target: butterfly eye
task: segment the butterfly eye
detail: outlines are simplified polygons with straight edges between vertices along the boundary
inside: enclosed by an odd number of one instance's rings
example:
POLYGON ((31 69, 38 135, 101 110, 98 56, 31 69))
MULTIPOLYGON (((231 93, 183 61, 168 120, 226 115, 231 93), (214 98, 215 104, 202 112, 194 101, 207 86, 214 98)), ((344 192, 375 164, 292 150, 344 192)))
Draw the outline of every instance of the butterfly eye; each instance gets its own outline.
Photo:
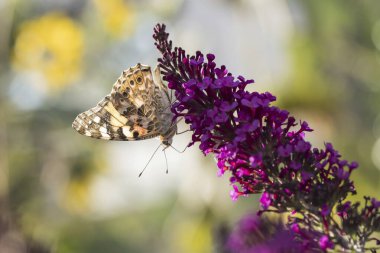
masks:
POLYGON ((132 80, 130 80, 130 85, 134 85, 134 81, 132 80))
POLYGON ((127 95, 128 97, 128 93, 127 92, 123 92, 122 95, 126 97, 127 95))
POLYGON ((142 82, 142 78, 140 77, 138 77, 137 80, 138 83, 141 83, 142 82))

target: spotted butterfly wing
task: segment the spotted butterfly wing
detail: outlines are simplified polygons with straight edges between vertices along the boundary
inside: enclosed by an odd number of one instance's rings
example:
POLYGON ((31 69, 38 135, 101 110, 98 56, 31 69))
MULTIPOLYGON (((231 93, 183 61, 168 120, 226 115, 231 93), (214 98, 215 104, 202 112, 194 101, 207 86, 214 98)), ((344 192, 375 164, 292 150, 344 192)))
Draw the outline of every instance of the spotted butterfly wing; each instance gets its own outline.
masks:
POLYGON ((125 141, 146 139, 159 136, 163 144, 168 146, 172 143, 172 139, 177 129, 176 124, 172 122, 173 115, 170 109, 171 103, 167 87, 162 82, 160 75, 160 71, 158 67, 152 72, 150 67, 142 64, 139 64, 124 71, 113 86, 111 93, 105 97, 94 107, 78 115, 72 124, 73 128, 81 134, 87 136, 100 139, 113 140, 121 140, 125 141))

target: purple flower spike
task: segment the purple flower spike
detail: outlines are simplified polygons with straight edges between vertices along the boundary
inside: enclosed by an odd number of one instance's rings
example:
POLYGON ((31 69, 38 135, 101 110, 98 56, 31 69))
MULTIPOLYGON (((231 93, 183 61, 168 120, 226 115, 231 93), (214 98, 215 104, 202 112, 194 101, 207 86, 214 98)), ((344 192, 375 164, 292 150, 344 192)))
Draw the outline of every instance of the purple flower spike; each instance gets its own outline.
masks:
MULTIPOLYGON (((255 215, 247 215, 241 219, 233 230, 228 232, 226 243, 222 242, 221 244, 224 244, 224 252, 235 253, 275 253, 279 252, 290 253, 294 253, 303 252, 301 241, 295 240, 295 234, 292 230, 287 230, 283 225, 277 221, 272 221, 266 218, 262 218, 255 215)), ((307 251, 310 252, 318 252, 316 251, 307 251)))
MULTIPOLYGON (((171 107, 175 120, 183 118, 192 132, 192 140, 188 146, 198 143, 203 154, 213 154, 216 160, 219 176, 229 173, 232 186, 231 197, 234 200, 250 194, 261 194, 260 202, 262 210, 258 213, 272 212, 288 214, 287 230, 295 233, 295 239, 302 242, 302 249, 295 252, 319 252, 331 249, 343 250, 348 252, 369 249, 367 242, 378 239, 371 237, 375 231, 380 231, 380 202, 374 198, 364 197, 365 204, 347 202, 347 197, 356 194, 355 186, 351 178, 351 173, 358 167, 358 163, 345 161, 331 143, 326 143, 324 149, 313 148, 305 138, 305 133, 313 131, 306 121, 297 121, 289 112, 272 105, 277 98, 269 93, 250 92, 245 88, 254 81, 240 76, 236 77, 223 65, 218 68, 213 54, 204 55, 199 51, 194 55, 189 55, 180 47, 173 47, 173 43, 168 38, 165 25, 157 25, 154 30, 155 45, 162 55, 158 60, 163 78, 174 93, 176 99, 171 107)), ((237 252, 258 252, 258 248, 249 247, 237 252)), ((260 250, 268 249, 261 244, 260 250)))

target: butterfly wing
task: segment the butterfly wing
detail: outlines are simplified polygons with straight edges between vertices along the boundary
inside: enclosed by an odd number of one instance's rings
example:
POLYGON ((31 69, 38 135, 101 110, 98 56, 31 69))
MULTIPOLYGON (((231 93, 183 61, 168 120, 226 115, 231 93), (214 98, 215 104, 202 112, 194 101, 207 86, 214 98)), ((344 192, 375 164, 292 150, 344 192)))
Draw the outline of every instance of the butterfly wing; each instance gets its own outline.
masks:
POLYGON ((136 66, 123 71, 121 76, 114 85, 111 93, 107 96, 95 107, 78 115, 73 124, 73 128, 81 134, 94 138, 110 140, 138 140, 152 138, 162 134, 167 131, 168 125, 163 123, 163 113, 162 106, 164 100, 165 105, 168 97, 163 97, 164 94, 161 87, 162 83, 155 85, 150 67, 145 65, 137 64, 136 66))
POLYGON ((79 132, 80 134, 95 138, 109 140, 122 140, 126 141, 133 140, 138 140, 152 138, 158 136, 159 132, 154 131, 152 122, 148 118, 135 115, 136 110, 132 106, 128 111, 132 113, 127 117, 120 114, 115 108, 112 103, 109 95, 108 95, 93 108, 78 115, 72 124, 73 128, 79 132))

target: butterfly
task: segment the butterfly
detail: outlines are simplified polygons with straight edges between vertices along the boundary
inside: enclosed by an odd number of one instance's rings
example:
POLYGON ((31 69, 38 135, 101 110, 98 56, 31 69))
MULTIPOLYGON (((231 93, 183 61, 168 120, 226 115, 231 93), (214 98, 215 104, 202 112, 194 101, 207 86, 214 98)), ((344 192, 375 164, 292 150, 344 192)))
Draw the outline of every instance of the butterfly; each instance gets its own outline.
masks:
POLYGON ((150 66, 144 65, 139 63, 135 66, 124 70, 113 86, 111 93, 106 96, 94 107, 78 115, 72 123, 72 127, 78 132, 83 135, 99 139, 111 140, 130 141, 147 139, 159 136, 161 142, 165 147, 169 147, 177 130, 177 125, 173 120, 174 114, 170 111, 171 101, 168 89, 163 83, 160 76, 160 70, 158 65, 152 73, 150 66))

